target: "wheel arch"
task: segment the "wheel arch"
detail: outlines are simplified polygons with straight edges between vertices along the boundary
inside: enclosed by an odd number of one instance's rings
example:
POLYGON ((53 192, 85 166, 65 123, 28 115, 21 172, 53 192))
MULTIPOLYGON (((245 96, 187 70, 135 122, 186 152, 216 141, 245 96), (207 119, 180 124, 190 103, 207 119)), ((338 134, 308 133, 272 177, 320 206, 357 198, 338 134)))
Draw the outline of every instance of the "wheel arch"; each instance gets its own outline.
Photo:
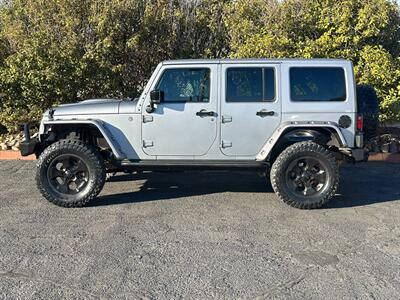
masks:
POLYGON ((269 140, 267 140, 260 152, 257 154, 256 161, 262 161, 267 160, 274 161, 279 154, 287 147, 295 143, 305 141, 312 141, 324 145, 329 145, 338 148, 347 147, 346 141, 337 124, 330 122, 325 122, 322 124, 317 124, 313 122, 309 122, 305 123, 287 123, 277 129, 273 134, 269 140))
POLYGON ((42 143, 51 143, 61 139, 69 138, 69 134, 75 134, 77 139, 89 138, 90 144, 94 144, 103 148, 108 148, 116 159, 124 159, 125 155, 117 141, 116 141, 104 122, 100 120, 51 120, 43 122, 43 131, 41 136, 45 135, 45 141, 41 140, 42 143))

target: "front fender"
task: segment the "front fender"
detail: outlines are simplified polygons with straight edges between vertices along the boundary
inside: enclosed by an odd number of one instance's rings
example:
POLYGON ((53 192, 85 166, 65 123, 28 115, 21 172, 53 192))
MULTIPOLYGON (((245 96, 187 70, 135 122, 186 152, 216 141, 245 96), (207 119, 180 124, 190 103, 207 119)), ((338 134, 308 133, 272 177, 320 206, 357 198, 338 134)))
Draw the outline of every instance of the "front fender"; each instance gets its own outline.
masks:
POLYGON ((126 158, 126 156, 118 142, 107 128, 106 123, 101 120, 91 119, 85 120, 46 120, 42 122, 43 126, 48 125, 63 125, 72 124, 70 125, 88 124, 92 125, 98 128, 98 129, 105 139, 109 145, 116 159, 121 160, 126 158))
POLYGON ((336 133, 341 147, 346 148, 347 144, 345 139, 337 123, 331 122, 323 122, 319 121, 303 122, 299 122, 288 122, 282 123, 280 127, 276 129, 272 135, 269 140, 267 140, 262 148, 259 152, 256 157, 256 161, 265 161, 268 156, 271 152, 273 148, 287 129, 292 128, 294 129, 299 128, 308 128, 313 129, 324 128, 334 130, 336 133))

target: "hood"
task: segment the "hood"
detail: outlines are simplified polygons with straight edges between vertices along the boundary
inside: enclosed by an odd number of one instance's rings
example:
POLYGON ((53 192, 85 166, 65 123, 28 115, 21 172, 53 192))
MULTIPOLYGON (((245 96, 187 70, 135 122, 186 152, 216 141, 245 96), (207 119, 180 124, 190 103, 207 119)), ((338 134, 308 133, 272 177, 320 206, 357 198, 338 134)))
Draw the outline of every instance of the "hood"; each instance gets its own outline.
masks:
POLYGON ((54 116, 74 115, 103 114, 118 114, 119 110, 119 105, 122 100, 112 99, 90 99, 92 100, 87 100, 76 103, 70 104, 66 104, 58 106, 53 108, 54 112, 54 116))

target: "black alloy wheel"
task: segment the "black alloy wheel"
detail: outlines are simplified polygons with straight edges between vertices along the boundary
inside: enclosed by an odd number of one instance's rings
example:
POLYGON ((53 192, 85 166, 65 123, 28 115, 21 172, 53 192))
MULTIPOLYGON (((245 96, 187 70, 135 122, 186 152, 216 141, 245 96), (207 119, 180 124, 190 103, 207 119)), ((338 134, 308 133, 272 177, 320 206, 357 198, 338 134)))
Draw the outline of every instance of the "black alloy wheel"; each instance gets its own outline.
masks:
POLYGON ((305 157, 301 157, 293 161, 289 166, 286 172, 286 178, 288 186, 294 194, 301 196, 310 196, 319 195, 323 193, 327 186, 328 180, 329 175, 326 170, 327 168, 323 161, 314 157, 306 156, 305 157))
POLYGON ((339 184, 339 166, 333 153, 320 144, 308 141, 293 144, 283 150, 272 165, 270 178, 272 187, 280 199, 287 204, 296 208, 307 209, 319 208, 328 202, 335 194, 339 184))
POLYGON ((104 185, 106 176, 106 170, 103 159, 98 151, 93 147, 78 140, 60 140, 46 148, 39 158, 37 164, 36 182, 39 190, 44 197, 49 201, 57 205, 65 207, 79 207, 84 205, 95 198, 100 192, 104 185))
POLYGON ((89 176, 89 171, 87 166, 82 159, 77 156, 73 154, 64 154, 57 157, 53 160, 49 166, 47 174, 48 181, 50 185, 55 191, 60 193, 69 195, 73 195, 77 194, 81 192, 88 186, 89 176))

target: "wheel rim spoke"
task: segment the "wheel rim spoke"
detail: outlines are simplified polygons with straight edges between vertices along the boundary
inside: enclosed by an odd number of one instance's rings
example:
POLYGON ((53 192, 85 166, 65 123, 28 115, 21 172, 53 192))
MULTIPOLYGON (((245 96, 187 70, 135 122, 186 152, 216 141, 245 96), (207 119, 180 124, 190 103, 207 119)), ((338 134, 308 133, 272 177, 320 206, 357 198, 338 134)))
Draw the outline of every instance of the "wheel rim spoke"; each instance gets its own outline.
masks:
POLYGON ((307 170, 312 171, 315 167, 320 165, 320 163, 316 160, 311 158, 307 158, 306 161, 307 166, 307 170))
POLYGON ((326 178, 326 174, 325 170, 318 170, 317 172, 313 174, 313 176, 319 183, 324 182, 326 178))
POLYGON ((65 170, 69 168, 70 168, 71 164, 71 160, 70 157, 63 157, 63 158, 58 160, 58 162, 62 164, 62 168, 65 170))
POLYGON ((74 181, 77 187, 77 190, 80 191, 87 182, 86 178, 83 178, 79 177, 74 181))
POLYGON ((307 167, 307 164, 305 160, 302 159, 297 162, 297 166, 301 171, 305 171, 307 167))
POLYGON ((305 186, 303 192, 304 195, 307 196, 311 194, 312 194, 312 188, 309 186, 305 186))
POLYGON ((64 177, 64 173, 63 171, 56 168, 52 168, 50 169, 50 173, 49 175, 51 176, 49 176, 51 180, 55 180, 57 178, 62 178, 64 177))
POLYGON ((76 173, 81 172, 85 172, 87 169, 86 165, 84 164, 82 160, 79 160, 74 166, 73 168, 76 173))
POLYGON ((65 194, 68 193, 69 189, 67 184, 65 181, 61 184, 56 185, 56 189, 60 192, 65 194))

